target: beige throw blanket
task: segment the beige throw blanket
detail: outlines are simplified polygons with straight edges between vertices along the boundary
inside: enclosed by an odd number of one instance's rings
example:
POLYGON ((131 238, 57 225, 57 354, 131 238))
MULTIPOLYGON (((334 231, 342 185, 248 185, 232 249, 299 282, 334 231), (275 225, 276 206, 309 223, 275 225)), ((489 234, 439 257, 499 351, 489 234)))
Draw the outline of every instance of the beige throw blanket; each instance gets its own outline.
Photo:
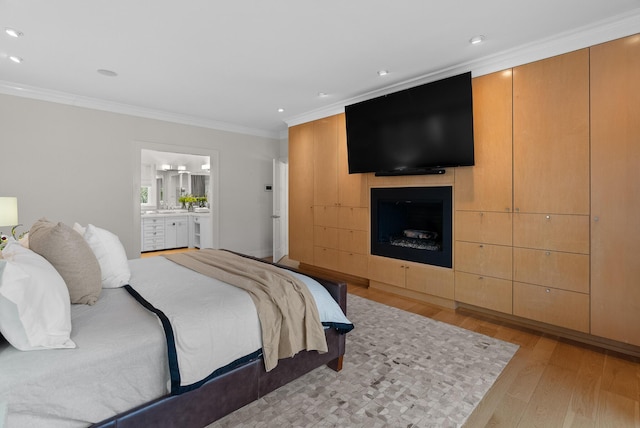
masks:
POLYGON ((256 306, 261 325, 265 368, 268 372, 277 365, 277 359, 291 357, 301 350, 315 350, 322 353, 327 352, 326 339, 314 299, 305 284, 285 271, 269 264, 246 258, 223 250, 201 249, 201 251, 166 255, 167 259, 207 276, 220 280, 245 290, 250 294, 256 306))

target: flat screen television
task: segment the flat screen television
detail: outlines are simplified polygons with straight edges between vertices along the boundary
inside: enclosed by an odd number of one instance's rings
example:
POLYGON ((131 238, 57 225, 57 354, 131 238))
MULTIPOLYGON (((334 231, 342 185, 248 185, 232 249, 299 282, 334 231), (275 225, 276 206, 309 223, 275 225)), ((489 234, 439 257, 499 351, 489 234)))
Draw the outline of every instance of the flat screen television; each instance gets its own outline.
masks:
POLYGON ((345 107, 348 160, 349 173, 364 173, 373 172, 379 175, 401 175, 443 173, 445 167, 467 166, 474 165, 474 147, 471 72, 462 74, 350 105, 345 107))

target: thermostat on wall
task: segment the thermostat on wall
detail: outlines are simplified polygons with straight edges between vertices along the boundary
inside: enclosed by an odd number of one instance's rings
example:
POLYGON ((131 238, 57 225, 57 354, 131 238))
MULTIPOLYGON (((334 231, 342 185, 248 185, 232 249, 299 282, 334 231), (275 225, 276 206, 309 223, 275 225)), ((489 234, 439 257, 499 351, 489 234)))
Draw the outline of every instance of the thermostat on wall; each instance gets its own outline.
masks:
POLYGON ((272 185, 265 185, 265 191, 270 192, 272 191, 272 185))

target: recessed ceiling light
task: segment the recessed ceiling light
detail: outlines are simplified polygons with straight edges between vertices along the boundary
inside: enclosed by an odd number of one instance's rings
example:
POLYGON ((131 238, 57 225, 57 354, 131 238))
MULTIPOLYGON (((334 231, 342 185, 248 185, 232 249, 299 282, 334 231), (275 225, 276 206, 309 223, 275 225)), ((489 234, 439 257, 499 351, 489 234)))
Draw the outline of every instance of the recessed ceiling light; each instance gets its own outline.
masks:
POLYGON ((23 36, 23 34, 21 31, 11 28, 5 28, 5 33, 10 36, 16 38, 23 36))
POLYGON ((378 73, 379 76, 384 76, 388 74, 389 73, 388 70, 379 70, 378 73))
POLYGON ((97 72, 102 75, 104 76, 111 77, 115 77, 119 75, 115 72, 111 70, 103 69, 98 69, 97 72))
POLYGON ((284 109, 283 108, 279 108, 277 111, 280 113, 284 112, 284 109))
POLYGON ((21 57, 10 55, 8 58, 15 63, 19 63, 18 64, 23 62, 23 59, 21 57))
POLYGON ((479 35, 471 38, 469 41, 471 44, 476 45, 481 43, 485 40, 485 36, 481 35, 479 35))

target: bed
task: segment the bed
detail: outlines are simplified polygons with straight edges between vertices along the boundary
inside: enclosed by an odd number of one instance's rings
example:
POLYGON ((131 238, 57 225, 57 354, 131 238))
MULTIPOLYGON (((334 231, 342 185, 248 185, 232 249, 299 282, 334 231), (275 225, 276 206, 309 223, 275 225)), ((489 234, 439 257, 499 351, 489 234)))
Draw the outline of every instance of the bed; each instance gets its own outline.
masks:
MULTIPOLYGON (((304 283, 317 305, 318 315, 324 327, 321 333, 326 340, 327 352, 301 350, 290 357, 278 359, 276 366, 267 368, 263 349, 253 349, 255 341, 241 339, 236 345, 235 338, 243 328, 237 318, 249 319, 247 331, 261 324, 259 315, 236 317, 229 302, 238 301, 246 307, 254 303, 245 291, 163 257, 127 260, 128 283, 102 289, 94 304, 68 304, 71 329, 66 343, 56 349, 19 350, 0 337, 0 427, 42 426, 51 427, 174 427, 203 427, 312 370, 325 364, 340 371, 345 350, 345 333, 353 327, 346 317, 346 284, 309 277, 283 266, 277 267, 304 283), (137 292, 164 295, 155 288, 179 289, 177 284, 224 291, 221 303, 212 310, 195 310, 170 322, 177 324, 194 317, 198 326, 213 323, 216 332, 234 340, 234 345, 206 347, 218 366, 206 369, 207 376, 198 381, 188 380, 183 387, 175 384, 169 338, 159 316, 134 298, 137 292), (229 318, 234 327, 228 328, 222 318, 229 318), (218 358, 221 348, 229 355, 218 358), (214 319, 203 321, 206 312, 214 319)), ((271 268, 277 266, 254 258, 232 253, 244 262, 271 268)), ((193 343, 180 338, 179 328, 174 326, 177 343, 193 343)), ((97 257, 103 273, 105 261, 97 257)), ((0 288, 6 286, 6 271, 0 288)))

